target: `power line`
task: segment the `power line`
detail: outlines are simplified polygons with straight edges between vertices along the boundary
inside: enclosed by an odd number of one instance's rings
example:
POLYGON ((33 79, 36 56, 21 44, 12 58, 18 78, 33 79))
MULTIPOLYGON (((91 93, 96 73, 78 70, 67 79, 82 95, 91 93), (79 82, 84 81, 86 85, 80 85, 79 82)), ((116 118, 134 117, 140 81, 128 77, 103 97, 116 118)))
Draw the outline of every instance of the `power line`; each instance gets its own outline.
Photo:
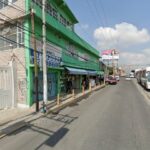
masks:
MULTIPOLYGON (((99 20, 97 19, 97 15, 94 14, 96 13, 93 13, 94 15, 92 16, 96 16, 95 17, 94 17, 96 21, 94 22, 97 22, 98 27, 100 24, 99 20)), ((89 5, 94 6, 92 5, 90 5, 92 4, 87 0, 87 3, 85 4, 87 4, 89 8, 92 8, 92 7, 89 7, 91 6, 89 5)), ((104 32, 102 30, 102 34, 105 41, 106 41, 106 38, 104 32)), ((89 9, 91 10, 91 13, 95 11, 93 11, 93 9, 89 9)), ((94 9, 94 10, 95 10, 96 9, 94 9)))
POLYGON ((0 3, 10 7, 18 10, 21 12, 25 13, 25 11, 21 9, 20 8, 20 7, 11 2, 10 3, 9 1, 10 5, 6 3, 1 1, 0 3))
MULTIPOLYGON (((105 9, 103 5, 102 0, 98 0, 99 3, 101 7, 101 11, 102 10, 104 15, 104 19, 107 26, 109 23, 108 18, 106 14, 105 9)), ((110 32, 110 35, 112 39, 113 39, 116 44, 116 46, 118 42, 116 38, 115 40, 112 35, 112 32, 110 32)))
MULTIPOLYGON (((36 35, 41 37, 41 34, 37 33, 32 33, 32 31, 31 31, 28 29, 26 29, 32 34, 36 34, 36 35)), ((14 21, 9 17, 7 16, 2 13, 1 12, 2 15, 8 18, 8 19, 14 21)), ((80 39, 79 37, 80 42, 84 42, 80 39)), ((23 28, 19 26, 17 26, 20 28, 23 28)), ((25 28, 27 27, 24 27, 24 30, 26 30, 25 28)), ((21 9, 19 6, 18 7, 21 9)), ((46 26, 47 26, 47 25, 46 24, 46 26)))
MULTIPOLYGON (((8 18, 9 20, 9 21, 2 18, 0 18, 1 20, 5 22, 15 26, 26 31, 27 31, 32 34, 40 35, 41 36, 39 33, 34 33, 30 30, 24 26, 22 27, 18 25, 14 25, 16 24, 14 23, 11 23, 11 20, 13 22, 14 20, 4 14, 0 12, 1 15, 8 18)), ((20 23, 18 21, 15 22, 20 23)))
MULTIPOLYGON (((90 8, 90 3, 92 7, 93 6, 94 10, 93 8, 94 11, 93 12, 95 11, 95 17, 97 21, 97 17, 98 15, 100 19, 101 17, 101 23, 103 28, 106 24, 107 26, 107 22, 108 23, 105 15, 105 11, 103 5, 102 7, 102 2, 98 1, 101 3, 97 5, 93 5, 96 3, 92 3, 92 4, 87 0, 87 4, 88 4, 90 8), (104 21, 102 15, 100 15, 97 7, 98 6, 100 5, 102 9, 102 10, 104 13, 104 21)), ((110 30, 108 30, 108 34, 111 36, 109 37, 110 39, 111 40, 115 42, 113 43, 117 43, 115 39, 114 39, 110 30)), ((102 34, 104 38, 104 41, 107 42, 107 39, 105 35, 103 30, 102 29, 102 34)), ((100 24, 99 20, 98 21, 100 24)))
MULTIPOLYGON (((16 27, 20 27, 19 28, 29 32, 32 33, 31 31, 23 28, 17 25, 13 24, 8 21, 6 22, 12 25, 15 25, 16 27)), ((84 58, 79 55, 77 56, 83 59, 86 59, 84 58)), ((71 52, 73 55, 77 55, 75 53, 71 52)), ((66 50, 69 52, 71 51, 66 50)), ((47 40, 48 41, 50 42, 51 41, 47 40)), ((33 34, 35 34, 34 32, 33 34)), ((40 37, 42 37, 41 35, 40 37)), ((38 33, 38 35, 39 35, 39 34, 38 33)), ((55 52, 56 52, 56 51, 55 50, 55 52)), ((58 51, 57 52, 58 54, 58 51)), ((90 60, 89 59, 89 61, 90 61, 90 60)), ((91 62, 92 62, 92 61, 91 60, 91 62)))
MULTIPOLYGON (((8 18, 10 21, 5 20, 1 18, 1 20, 5 21, 6 22, 19 28, 28 32, 32 34, 38 35, 39 37, 43 37, 38 33, 34 32, 34 33, 25 27, 24 26, 22 27, 18 25, 16 25, 10 22, 11 21, 13 21, 11 18, 0 12, 0 14, 8 18), (24 28, 23 29, 23 27, 24 27, 24 28), (25 30, 25 28, 26 28, 26 29, 25 30)), ((72 52, 71 53, 74 55, 76 55, 82 59, 86 60, 87 61, 87 59, 84 58, 79 55, 76 54, 72 52)), ((92 63, 95 63, 95 61, 89 60, 88 61, 94 62, 92 63)), ((47 39, 47 38, 45 39, 49 42, 52 42, 47 39)), ((65 50, 68 51, 70 54, 70 52, 71 51, 65 50)), ((18 44, 20 45, 20 43, 15 43, 18 44)), ((81 40, 80 37, 79 39, 81 40)), ((14 42, 16 41, 11 41, 14 42)), ((19 9, 19 6, 18 7, 19 9)), ((21 45, 22 47, 22 44, 21 45)), ((29 48, 29 47, 28 46, 28 48, 29 48)), ((96 64, 97 64, 98 63, 96 63, 96 64)))
MULTIPOLYGON (((33 48, 26 46, 25 45, 12 40, 1 35, 0 36, 2 38, 7 42, 9 41, 9 42, 19 45, 21 47, 28 48, 26 49, 32 50, 33 48)), ((87 61, 87 59, 84 58, 79 55, 74 53, 67 50, 65 51, 68 51, 71 55, 75 55, 80 58, 86 61, 87 61)), ((94 63, 97 64, 99 64, 91 60, 88 60, 90 62, 94 64, 94 63)), ((40 51, 39 51, 36 53, 40 52, 41 54, 44 52, 40 51)), ((63 53, 60 52, 56 52, 61 54, 63 53)), ((64 53, 68 55, 68 53, 66 52, 64 53)), ((76 58, 74 57, 73 57, 74 59, 76 58)), ((75 63, 74 62, 74 64, 75 64, 75 63)))
MULTIPOLYGON (((41 34, 37 32, 34 32, 34 33, 30 30, 26 28, 25 30, 25 26, 21 27, 21 26, 14 24, 16 23, 12 23, 9 21, 5 20, 1 18, 0 19, 1 20, 2 20, 11 25, 15 26, 19 28, 32 34, 34 34, 41 38, 42 38, 41 34)), ((3 15, 11 20, 13 20, 11 18, 5 15, 0 12, 1 15, 3 15)), ((48 39, 46 40, 50 42, 48 39)), ((31 41, 29 40, 28 40, 29 42, 31 41)), ((17 23, 19 23, 18 21, 17 23)))

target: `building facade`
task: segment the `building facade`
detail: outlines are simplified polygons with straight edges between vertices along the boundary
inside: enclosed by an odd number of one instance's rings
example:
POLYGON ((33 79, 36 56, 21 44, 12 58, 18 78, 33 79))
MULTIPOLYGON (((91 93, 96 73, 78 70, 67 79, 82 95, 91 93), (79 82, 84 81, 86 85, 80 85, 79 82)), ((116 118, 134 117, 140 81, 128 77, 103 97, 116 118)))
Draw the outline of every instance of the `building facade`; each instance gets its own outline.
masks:
MULTIPOLYGON (((38 88, 39 100, 43 100, 43 77, 42 64, 43 60, 42 43, 42 0, 2 0, 0 7, 0 65, 6 65, 13 58, 16 66, 17 78, 17 90, 16 92, 17 102, 30 106, 34 103, 35 98, 34 77, 34 45, 32 33, 33 21, 31 15, 32 11, 34 15, 34 27, 36 43, 37 54, 38 74, 38 88)), ((71 79, 73 82, 73 88, 80 90, 83 78, 87 77, 96 76, 99 72, 99 52, 91 46, 75 33, 74 28, 75 24, 79 22, 78 21, 64 1, 65 0, 47 0, 46 3, 45 16, 46 14, 46 32, 47 70, 48 92, 48 99, 51 100, 55 99, 58 93, 61 94, 65 93, 67 87, 66 82, 71 79)))

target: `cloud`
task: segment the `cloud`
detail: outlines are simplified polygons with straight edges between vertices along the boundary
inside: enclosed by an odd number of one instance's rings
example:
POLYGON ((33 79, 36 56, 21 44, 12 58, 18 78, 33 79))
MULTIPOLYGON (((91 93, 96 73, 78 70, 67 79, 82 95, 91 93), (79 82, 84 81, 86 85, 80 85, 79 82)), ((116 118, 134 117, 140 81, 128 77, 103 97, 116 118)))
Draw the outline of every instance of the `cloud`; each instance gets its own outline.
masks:
POLYGON ((136 53, 138 52, 131 52, 125 51, 127 52, 121 52, 120 54, 120 58, 122 62, 122 63, 131 64, 136 64, 136 65, 140 64, 138 65, 143 64, 150 64, 150 58, 149 60, 150 56, 150 47, 149 49, 145 49, 140 52, 136 53))
POLYGON ((150 36, 148 32, 145 28, 141 29, 139 29, 135 26, 132 24, 128 24, 130 23, 122 22, 124 23, 116 24, 114 28, 108 27, 100 27, 96 29, 95 28, 94 35, 94 39, 95 39, 97 43, 97 47, 100 49, 117 48, 115 47, 123 48, 127 48, 127 47, 141 44, 146 43, 150 41, 150 36))

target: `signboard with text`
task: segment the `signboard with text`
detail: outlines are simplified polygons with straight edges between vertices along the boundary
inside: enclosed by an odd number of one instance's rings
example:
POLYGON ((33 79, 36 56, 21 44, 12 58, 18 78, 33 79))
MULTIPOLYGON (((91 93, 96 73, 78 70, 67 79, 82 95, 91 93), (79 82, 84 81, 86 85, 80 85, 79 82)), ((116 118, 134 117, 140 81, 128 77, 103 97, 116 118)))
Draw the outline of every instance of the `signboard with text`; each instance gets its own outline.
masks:
MULTIPOLYGON (((46 46, 46 55, 47 67, 60 67, 61 64, 62 50, 61 48, 50 43, 47 43, 46 46)), ((36 57, 37 55, 37 63, 41 69, 43 65, 43 58, 42 45, 41 41, 38 41, 37 39, 36 44, 37 50, 36 55, 37 53, 36 57)), ((30 48, 31 46, 30 51, 30 63, 33 64, 34 64, 34 54, 33 45, 31 41, 30 44, 31 42, 30 48)))

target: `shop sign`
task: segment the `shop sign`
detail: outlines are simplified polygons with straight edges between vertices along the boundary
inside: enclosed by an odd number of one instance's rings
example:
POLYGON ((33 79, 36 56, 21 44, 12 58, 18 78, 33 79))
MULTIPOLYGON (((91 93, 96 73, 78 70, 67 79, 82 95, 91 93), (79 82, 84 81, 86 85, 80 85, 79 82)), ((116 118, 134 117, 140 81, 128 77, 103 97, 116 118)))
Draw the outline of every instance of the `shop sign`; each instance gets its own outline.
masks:
MULTIPOLYGON (((61 65, 62 49, 59 47, 47 42, 46 45, 46 57, 47 67, 59 67, 61 65)), ((37 63, 40 68, 44 67, 43 66, 43 58, 42 45, 41 41, 37 40, 36 42, 37 52, 37 63)), ((32 43, 34 42, 29 43, 31 44, 30 47, 31 47, 30 50, 30 63, 33 64, 34 64, 34 54, 33 45, 32 43)), ((32 42, 32 39, 31 40, 32 42)))
MULTIPOLYGON (((59 67, 61 64, 61 58, 56 56, 50 52, 48 51, 47 50, 46 59, 47 63, 47 67, 59 67)), ((43 56, 42 52, 38 51, 37 52, 37 64, 40 65, 38 66, 42 68, 43 60, 43 56)), ((31 64, 34 64, 34 50, 32 49, 30 49, 30 60, 31 64)))

